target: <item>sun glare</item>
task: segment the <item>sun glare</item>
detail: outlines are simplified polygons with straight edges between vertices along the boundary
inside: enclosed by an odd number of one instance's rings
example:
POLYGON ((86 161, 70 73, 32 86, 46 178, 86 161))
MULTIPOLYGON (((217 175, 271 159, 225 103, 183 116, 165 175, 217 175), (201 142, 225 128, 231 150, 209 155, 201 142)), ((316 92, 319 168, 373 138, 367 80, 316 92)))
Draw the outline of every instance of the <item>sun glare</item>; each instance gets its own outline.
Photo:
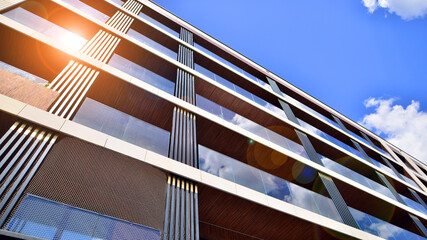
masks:
POLYGON ((57 37, 59 38, 58 39, 61 43, 61 44, 65 46, 67 50, 74 51, 81 49, 81 47, 88 41, 83 38, 73 33, 69 32, 67 33, 57 37))

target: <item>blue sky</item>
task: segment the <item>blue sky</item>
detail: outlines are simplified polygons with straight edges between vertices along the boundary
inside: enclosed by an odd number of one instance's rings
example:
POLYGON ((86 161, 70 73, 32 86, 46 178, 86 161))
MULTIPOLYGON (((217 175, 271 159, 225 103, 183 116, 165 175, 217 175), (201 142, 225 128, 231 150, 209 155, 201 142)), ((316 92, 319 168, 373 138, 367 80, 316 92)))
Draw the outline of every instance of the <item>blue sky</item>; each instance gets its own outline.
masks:
MULTIPOLYGON (((402 139, 402 129, 389 129, 399 127, 391 125, 386 129, 381 129, 384 123, 390 121, 390 117, 403 116, 405 125, 418 125, 414 118, 426 121, 421 127, 427 135, 427 103, 427 17, 422 17, 427 11, 427 4, 414 0, 371 0, 356 1, 330 0, 325 1, 309 0, 275 0, 267 1, 263 4, 256 0, 234 1, 219 0, 215 1, 189 0, 172 1, 166 0, 153 0, 158 4, 205 32, 285 79, 296 86, 352 119, 363 123, 372 130, 389 139, 395 138, 398 134, 402 139), (406 120, 410 106, 413 117, 406 120), (387 114, 380 113, 379 109, 388 110, 387 114), (400 112, 396 113, 396 107, 401 107, 400 112), (371 98, 370 107, 365 107, 371 98), (365 116, 374 116, 365 120, 365 116)), ((395 142, 405 149, 401 139, 395 142)), ((413 141, 427 141, 427 137, 423 139, 413 139, 413 141)), ((394 125, 402 123, 398 121, 394 125)))

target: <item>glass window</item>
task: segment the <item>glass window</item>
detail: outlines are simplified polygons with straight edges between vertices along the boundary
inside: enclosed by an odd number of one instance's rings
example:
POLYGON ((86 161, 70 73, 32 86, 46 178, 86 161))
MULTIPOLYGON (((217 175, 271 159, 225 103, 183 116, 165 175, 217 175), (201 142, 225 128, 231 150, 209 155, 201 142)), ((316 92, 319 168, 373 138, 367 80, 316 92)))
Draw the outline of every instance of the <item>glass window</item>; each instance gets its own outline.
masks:
POLYGON ((59 26, 39 16, 20 7, 18 7, 7 12, 3 14, 3 15, 16 21, 30 28, 48 36, 58 41, 69 50, 74 51, 78 50, 88 41, 82 37, 59 26))
POLYGON ((138 16, 139 16, 144 19, 151 23, 160 28, 177 37, 179 37, 179 33, 166 26, 163 24, 142 12, 140 12, 138 16))
POLYGON ((67 3, 80 10, 104 23, 109 19, 109 16, 108 16, 94 8, 78 0, 61 0, 67 3))
POLYGON ((201 145, 199 145, 199 168, 204 171, 220 177, 234 182, 233 168, 232 163, 233 159, 227 156, 212 150, 201 145))
POLYGON ((172 95, 174 94, 175 83, 166 78, 155 73, 135 63, 124 58, 117 54, 113 54, 113 56, 107 64, 118 69, 140 80, 160 89, 172 95))
POLYGON ((393 239, 399 240, 402 239, 412 240, 418 239, 420 240, 425 238, 406 230, 384 221, 365 213, 349 207, 350 211, 357 222, 360 228, 364 231, 383 238, 392 240, 393 239))
POLYGON ((123 1, 119 0, 112 0, 112 1, 120 6, 124 5, 123 4, 123 1))
POLYGON ((136 118, 88 98, 86 98, 73 120, 73 121, 115 137, 166 156, 168 156, 169 138, 170 133, 167 131, 136 118))
POLYGON ((6 230, 45 239, 61 239, 66 240, 83 239, 134 239, 155 240, 160 239, 160 231, 155 229, 118 219, 74 207, 32 195, 27 194, 12 217, 5 227, 6 230))
POLYGON ((145 44, 174 59, 177 59, 177 53, 162 45, 151 39, 136 31, 132 29, 128 29, 130 30, 126 34, 140 42, 145 44))
POLYGON ((295 153, 305 158, 309 158, 303 146, 265 127, 227 109, 199 95, 196 95, 197 106, 204 110, 216 115, 224 119, 224 120, 242 128, 256 135, 274 143, 295 153))
POLYGON ((338 221, 343 222, 337 211, 331 199, 301 187, 271 174, 265 172, 239 161, 224 155, 206 147, 199 145, 199 153, 200 169, 207 172, 249 188, 276 198, 289 203, 338 221))

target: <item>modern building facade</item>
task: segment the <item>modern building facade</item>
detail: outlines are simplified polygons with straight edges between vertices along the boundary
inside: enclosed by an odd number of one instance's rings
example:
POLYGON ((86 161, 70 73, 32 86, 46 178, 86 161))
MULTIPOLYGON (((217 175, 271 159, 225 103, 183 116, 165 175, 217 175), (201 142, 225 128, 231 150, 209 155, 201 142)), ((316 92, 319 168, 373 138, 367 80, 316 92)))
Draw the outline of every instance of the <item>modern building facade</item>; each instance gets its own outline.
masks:
POLYGON ((0 5, 0 234, 3 239, 327 239, 427 239, 427 167, 421 162, 304 92, 157 5, 147 0, 2 0, 0 5))

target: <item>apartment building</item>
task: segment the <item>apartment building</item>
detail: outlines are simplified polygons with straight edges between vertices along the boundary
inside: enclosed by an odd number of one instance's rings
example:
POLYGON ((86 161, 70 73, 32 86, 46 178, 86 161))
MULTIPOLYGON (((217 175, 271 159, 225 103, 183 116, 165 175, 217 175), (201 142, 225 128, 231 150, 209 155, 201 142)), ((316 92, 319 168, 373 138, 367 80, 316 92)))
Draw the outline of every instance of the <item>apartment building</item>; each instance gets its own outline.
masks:
POLYGON ((0 5, 0 234, 2 239, 406 239, 425 239, 427 235, 427 167, 421 162, 296 87, 152 2, 145 0, 2 0, 0 5))

